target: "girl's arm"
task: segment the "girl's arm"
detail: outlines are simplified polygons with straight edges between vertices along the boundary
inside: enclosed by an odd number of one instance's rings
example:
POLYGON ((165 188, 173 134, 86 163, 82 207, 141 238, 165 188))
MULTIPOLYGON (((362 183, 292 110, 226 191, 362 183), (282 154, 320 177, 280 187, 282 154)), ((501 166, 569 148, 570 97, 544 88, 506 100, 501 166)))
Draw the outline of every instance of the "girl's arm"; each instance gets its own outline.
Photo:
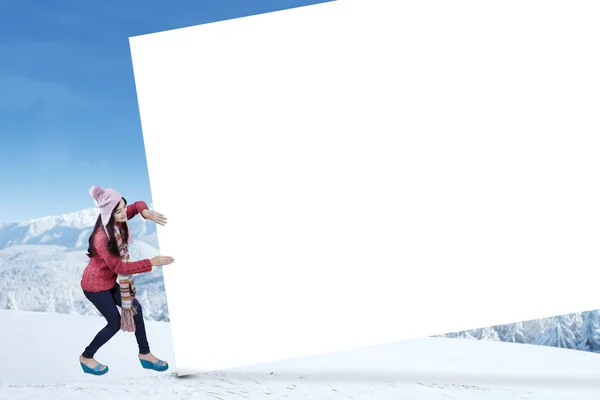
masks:
POLYGON ((140 214, 144 219, 142 212, 148 208, 147 204, 143 201, 138 201, 127 206, 127 218, 128 220, 133 218, 137 215, 140 214))
POLYGON ((96 251, 98 257, 104 260, 106 264, 114 273, 127 275, 143 273, 152 271, 153 267, 150 259, 146 259, 133 262, 124 262, 118 257, 110 253, 106 244, 107 240, 106 234, 101 230, 96 235, 94 243, 96 251))

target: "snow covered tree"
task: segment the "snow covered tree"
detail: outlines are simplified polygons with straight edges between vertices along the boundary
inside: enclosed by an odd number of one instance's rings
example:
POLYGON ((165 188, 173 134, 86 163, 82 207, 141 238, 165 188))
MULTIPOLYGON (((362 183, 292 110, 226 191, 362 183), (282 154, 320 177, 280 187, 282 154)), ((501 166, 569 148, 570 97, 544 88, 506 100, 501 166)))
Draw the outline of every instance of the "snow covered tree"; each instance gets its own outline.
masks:
POLYGON ((46 309, 45 311, 49 313, 55 313, 56 311, 55 298, 54 294, 53 296, 49 298, 46 309))
POLYGON ((496 330, 492 327, 487 327, 485 328, 477 329, 475 337, 479 340, 498 341, 500 341, 500 338, 496 330))
POLYGON ((439 334, 431 336, 431 337, 438 338, 454 338, 456 334, 454 333, 448 333, 444 334, 439 334))
POLYGON ((16 298, 15 292, 14 291, 10 293, 8 300, 8 304, 7 308, 10 310, 19 310, 19 306, 17 301, 16 298))
POLYGON ((571 330, 573 333, 575 337, 576 343, 579 339, 581 334, 582 322, 583 324, 581 313, 575 313, 570 315, 571 319, 572 319, 571 330))
POLYGON ((581 333, 577 345, 578 350, 593 352, 600 352, 600 319, 598 311, 589 311, 582 314, 582 322, 581 333))
POLYGON ((502 341, 503 341, 502 337, 503 338, 505 334, 505 333, 508 328, 509 325, 499 325, 493 327, 496 332, 497 332, 501 342, 502 341))
POLYGON ((572 322, 571 318, 567 315, 562 315, 564 316, 553 317, 549 319, 548 326, 544 334, 539 337, 537 341, 537 344, 545 346, 570 349, 574 349, 577 347, 574 334, 571 330, 572 322))
POLYGON ((502 329, 500 337, 503 342, 522 343, 526 343, 526 336, 524 330, 523 322, 516 322, 518 323, 508 324, 502 329))
POLYGON ((477 340, 472 331, 461 331, 463 332, 458 332, 454 334, 454 338, 461 339, 477 340))
POLYGON ((548 323, 548 318, 540 319, 526 321, 523 324, 525 336, 525 343, 530 344, 534 344, 539 342, 540 336, 544 334, 548 323))

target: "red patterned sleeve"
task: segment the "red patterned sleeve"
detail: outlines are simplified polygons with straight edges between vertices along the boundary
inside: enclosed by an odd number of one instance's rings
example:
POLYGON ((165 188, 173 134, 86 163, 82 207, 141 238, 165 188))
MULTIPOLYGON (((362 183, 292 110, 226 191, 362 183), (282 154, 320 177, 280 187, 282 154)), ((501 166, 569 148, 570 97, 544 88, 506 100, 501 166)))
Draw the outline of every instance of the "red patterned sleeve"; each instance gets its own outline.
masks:
MULTIPOLYGON (((142 211, 148 208, 147 204, 143 201, 138 201, 136 202, 131 204, 127 206, 127 219, 129 220, 133 218, 139 214, 141 215, 142 211)), ((143 219, 143 214, 142 217, 143 219)))

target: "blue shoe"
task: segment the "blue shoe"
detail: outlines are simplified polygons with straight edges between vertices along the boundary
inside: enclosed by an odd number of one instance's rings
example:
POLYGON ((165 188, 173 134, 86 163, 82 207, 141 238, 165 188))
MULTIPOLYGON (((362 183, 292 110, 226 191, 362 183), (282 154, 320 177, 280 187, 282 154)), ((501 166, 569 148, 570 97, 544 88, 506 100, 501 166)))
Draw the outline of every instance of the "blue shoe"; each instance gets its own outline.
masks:
POLYGON ((141 366, 145 369, 151 369, 157 371, 165 371, 169 368, 168 363, 165 362, 165 365, 162 365, 163 361, 159 359, 156 363, 152 363, 149 361, 140 359, 141 366))
POLYGON ((99 363, 98 364, 94 369, 93 367, 93 369, 89 367, 82 363, 80 363, 81 366, 84 372, 87 373, 95 375, 102 375, 108 372, 108 367, 107 367, 102 370, 101 368, 105 366, 99 363))

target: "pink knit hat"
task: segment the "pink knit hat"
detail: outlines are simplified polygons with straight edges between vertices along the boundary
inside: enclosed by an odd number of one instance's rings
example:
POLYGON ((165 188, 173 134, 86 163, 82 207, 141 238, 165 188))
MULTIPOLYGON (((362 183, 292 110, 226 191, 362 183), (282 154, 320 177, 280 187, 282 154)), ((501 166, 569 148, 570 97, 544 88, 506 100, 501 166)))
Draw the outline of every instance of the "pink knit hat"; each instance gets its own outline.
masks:
MULTIPOLYGON (((115 208, 123 198, 122 194, 111 188, 102 189, 98 186, 94 185, 89 190, 89 195, 93 198, 95 205, 99 208, 103 227, 108 237, 107 225, 115 208)), ((132 243, 132 236, 130 233, 128 242, 132 243)))

